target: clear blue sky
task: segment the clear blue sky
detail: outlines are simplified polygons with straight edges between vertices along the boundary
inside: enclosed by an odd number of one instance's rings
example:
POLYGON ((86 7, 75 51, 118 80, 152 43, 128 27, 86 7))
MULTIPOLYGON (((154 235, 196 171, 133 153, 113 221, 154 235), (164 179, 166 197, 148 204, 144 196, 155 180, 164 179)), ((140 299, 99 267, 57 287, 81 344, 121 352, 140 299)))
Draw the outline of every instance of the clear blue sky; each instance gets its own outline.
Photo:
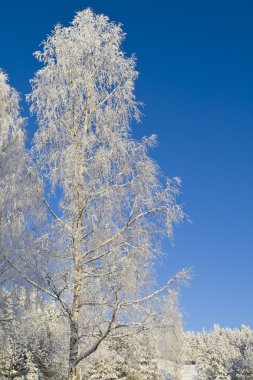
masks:
MULTIPOLYGON (((249 0, 234 1, 220 0, 193 1, 169 0, 7 0, 0 3, 0 66, 10 74, 11 84, 23 94, 30 91, 29 80, 39 66, 32 54, 58 21, 65 25, 73 18, 75 11, 91 6, 96 12, 107 14, 112 20, 123 23, 127 36, 124 47, 127 53, 137 53, 140 76, 136 90, 138 98, 145 103, 143 123, 135 131, 136 137, 157 132, 160 142, 158 148, 152 153, 165 173, 170 176, 178 176, 183 179, 181 200, 193 223, 177 227, 173 246, 165 244, 170 256, 159 270, 159 281, 164 281, 167 275, 183 267, 194 266, 195 275, 190 287, 182 291, 181 304, 184 311, 186 328, 198 330, 204 327, 208 329, 215 323, 225 326, 237 327, 242 323, 253 326, 253 259, 252 226, 253 204, 252 198, 253 178, 252 174, 253 154, 253 2, 249 0)), ((30 123, 29 137, 33 132, 34 126, 30 123)), ((29 115, 24 103, 24 114, 29 115)))

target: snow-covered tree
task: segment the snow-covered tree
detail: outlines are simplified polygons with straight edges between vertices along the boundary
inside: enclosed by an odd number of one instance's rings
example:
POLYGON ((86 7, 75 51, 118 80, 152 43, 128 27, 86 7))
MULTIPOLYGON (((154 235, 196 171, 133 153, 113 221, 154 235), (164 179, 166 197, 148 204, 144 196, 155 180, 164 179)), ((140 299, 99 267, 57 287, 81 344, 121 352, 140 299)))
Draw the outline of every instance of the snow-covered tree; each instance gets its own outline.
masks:
POLYGON ((184 214, 175 201, 179 183, 178 179, 170 180, 163 178, 157 165, 148 155, 148 149, 155 144, 155 136, 137 141, 131 137, 130 119, 139 120, 140 114, 134 92, 134 83, 137 76, 134 57, 128 58, 120 48, 124 35, 119 25, 111 22, 104 15, 97 15, 88 9, 78 13, 69 27, 57 26, 44 43, 43 51, 34 53, 43 66, 32 81, 32 92, 29 97, 31 109, 37 116, 39 127, 35 135, 32 156, 33 164, 29 171, 32 183, 38 198, 49 212, 47 222, 36 228, 39 232, 31 248, 31 262, 36 263, 36 270, 27 276, 29 282, 59 303, 69 330, 69 379, 79 379, 78 365, 95 352, 104 340, 139 332, 151 321, 157 310, 152 304, 153 297, 160 294, 185 275, 184 271, 173 278, 161 289, 154 292, 150 285, 152 263, 160 250, 160 240, 167 234, 172 235, 172 225, 180 221, 184 214))
POLYGON ((81 371, 83 380, 94 379, 111 379, 115 380, 119 379, 126 380, 161 380, 161 375, 157 363, 154 341, 153 340, 149 330, 145 332, 122 339, 112 340, 108 340, 101 345, 99 352, 98 351, 87 360, 83 366, 81 364, 79 370, 81 371))
POLYGON ((0 288, 6 280, 11 278, 10 269, 5 257, 10 258, 16 250, 16 246, 22 232, 23 220, 23 206, 25 194, 22 190, 23 185, 24 157, 24 135, 23 128, 24 120, 21 118, 19 110, 19 97, 16 91, 9 85, 7 76, 4 72, 0 70, 0 288))
POLYGON ((242 326, 242 329, 236 329, 222 328, 215 324, 213 331, 209 332, 203 331, 197 334, 191 333, 186 333, 186 338, 188 349, 188 363, 193 363, 199 368, 199 378, 206 380, 213 380, 222 379, 233 380, 242 379, 246 380, 253 378, 252 363, 253 337, 253 331, 248 327, 242 326))
POLYGON ((10 292, 6 292, 3 314, 4 318, 0 324, 0 379, 21 378, 25 375, 27 380, 38 380, 39 375, 43 380, 64 378, 66 370, 66 362, 64 363, 65 354, 64 349, 64 340, 66 333, 61 322, 59 311, 54 303, 45 301, 35 290, 27 290, 21 287, 14 287, 10 292))
POLYGON ((166 297, 163 303, 163 309, 161 315, 154 325, 154 340, 159 360, 164 365, 168 367, 168 371, 170 374, 171 380, 180 380, 183 378, 181 374, 182 368, 186 361, 185 335, 183 329, 182 318, 182 314, 179 309, 178 291, 171 291, 166 297))

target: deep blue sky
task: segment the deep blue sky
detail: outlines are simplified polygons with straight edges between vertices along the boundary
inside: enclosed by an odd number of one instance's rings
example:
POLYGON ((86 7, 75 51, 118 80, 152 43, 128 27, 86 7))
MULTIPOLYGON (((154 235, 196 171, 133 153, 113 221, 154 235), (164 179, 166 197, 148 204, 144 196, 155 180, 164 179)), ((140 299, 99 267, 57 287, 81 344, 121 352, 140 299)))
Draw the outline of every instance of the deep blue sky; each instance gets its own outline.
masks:
MULTIPOLYGON (((124 46, 125 52, 137 54, 140 75, 136 89, 137 97, 145 103, 143 123, 135 131, 136 136, 156 133, 159 137, 159 146, 152 154, 158 161, 163 171, 170 176, 182 177, 182 194, 180 199, 192 221, 176 229, 174 245, 164 244, 170 256, 166 261, 167 267, 159 270, 159 281, 164 281, 167 275, 183 267, 194 266, 195 275, 190 287, 182 291, 181 304, 185 314, 185 328, 198 330, 204 327, 208 329, 215 323, 225 326, 236 327, 243 323, 253 326, 253 260, 252 225, 253 205, 252 198, 253 178, 252 174, 253 150, 253 1, 213 0, 200 1, 141 0, 7 0, 0 3, 0 66, 8 72, 12 83, 22 94, 30 92, 29 80, 39 66, 32 54, 58 21, 65 25, 73 18, 75 11, 91 6, 96 12, 107 14, 112 20, 123 23, 127 36, 124 46)), ((30 121, 29 137, 33 132, 33 126, 30 121)), ((29 115, 24 103, 24 114, 29 115)))

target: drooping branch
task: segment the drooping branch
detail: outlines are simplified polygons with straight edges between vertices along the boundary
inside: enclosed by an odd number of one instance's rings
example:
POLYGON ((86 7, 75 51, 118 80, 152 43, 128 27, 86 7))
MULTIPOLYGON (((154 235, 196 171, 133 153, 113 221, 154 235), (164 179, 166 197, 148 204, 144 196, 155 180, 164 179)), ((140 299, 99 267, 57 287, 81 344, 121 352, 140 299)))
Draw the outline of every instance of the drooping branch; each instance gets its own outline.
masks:
POLYGON ((171 289, 175 286, 181 281, 185 282, 189 281, 191 277, 189 269, 184 269, 171 278, 165 285, 151 293, 141 298, 125 301, 120 302, 120 307, 124 307, 128 305, 130 305, 139 304, 154 298, 162 293, 166 290, 171 289))
POLYGON ((128 230, 135 222, 144 217, 151 214, 164 211, 169 208, 166 206, 162 206, 164 207, 159 207, 153 208, 147 211, 143 212, 139 214, 133 218, 131 218, 131 214, 126 224, 114 235, 106 240, 98 246, 90 249, 86 251, 82 256, 86 256, 96 251, 113 242, 114 241, 128 230))
POLYGON ((59 301, 63 308, 67 313, 70 317, 71 315, 70 310, 68 306, 60 296, 60 294, 55 291, 53 292, 51 292, 31 279, 23 273, 5 256, 5 259, 9 266, 13 268, 25 281, 37 289, 41 292, 49 296, 53 299, 59 301))

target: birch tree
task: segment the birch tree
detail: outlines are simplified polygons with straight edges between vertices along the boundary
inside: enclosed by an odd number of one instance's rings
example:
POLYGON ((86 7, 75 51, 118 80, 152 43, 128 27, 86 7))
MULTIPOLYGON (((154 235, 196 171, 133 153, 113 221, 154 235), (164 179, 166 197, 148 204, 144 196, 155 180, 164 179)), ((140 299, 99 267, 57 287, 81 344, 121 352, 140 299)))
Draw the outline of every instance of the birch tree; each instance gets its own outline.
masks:
POLYGON ((103 15, 97 15, 88 9, 77 14, 69 27, 58 25, 43 44, 43 49, 34 54, 43 65, 32 81, 32 91, 28 98, 31 104, 31 111, 37 115, 38 126, 32 150, 33 165, 30 169, 32 183, 37 197, 48 211, 48 220, 41 227, 35 243, 36 261, 42 268, 36 276, 30 275, 29 282, 54 299, 58 301, 69 329, 68 348, 69 353, 68 378, 72 380, 78 379, 78 365, 98 349, 101 343, 109 337, 115 339, 142 331, 156 312, 152 300, 185 276, 185 272, 179 273, 160 289, 155 292, 152 288, 152 266, 160 249, 161 239, 168 234, 172 236, 172 226, 183 218, 183 213, 175 199, 178 192, 179 179, 170 180, 161 175, 159 167, 148 155, 148 149, 156 144, 155 136, 137 141, 131 135, 130 120, 140 121, 139 105, 134 94, 134 87, 137 76, 134 57, 126 57, 120 46, 125 36, 120 26, 110 21, 103 15))
POLYGON ((25 155, 24 144, 24 134, 23 129, 24 119, 20 116, 19 105, 19 97, 17 92, 9 85, 7 75, 0 69, 0 287, 11 277, 9 270, 10 269, 6 261, 6 256, 10 257, 16 251, 17 241, 22 233, 23 221, 23 207, 25 194, 22 190, 23 184, 23 172, 25 155))

